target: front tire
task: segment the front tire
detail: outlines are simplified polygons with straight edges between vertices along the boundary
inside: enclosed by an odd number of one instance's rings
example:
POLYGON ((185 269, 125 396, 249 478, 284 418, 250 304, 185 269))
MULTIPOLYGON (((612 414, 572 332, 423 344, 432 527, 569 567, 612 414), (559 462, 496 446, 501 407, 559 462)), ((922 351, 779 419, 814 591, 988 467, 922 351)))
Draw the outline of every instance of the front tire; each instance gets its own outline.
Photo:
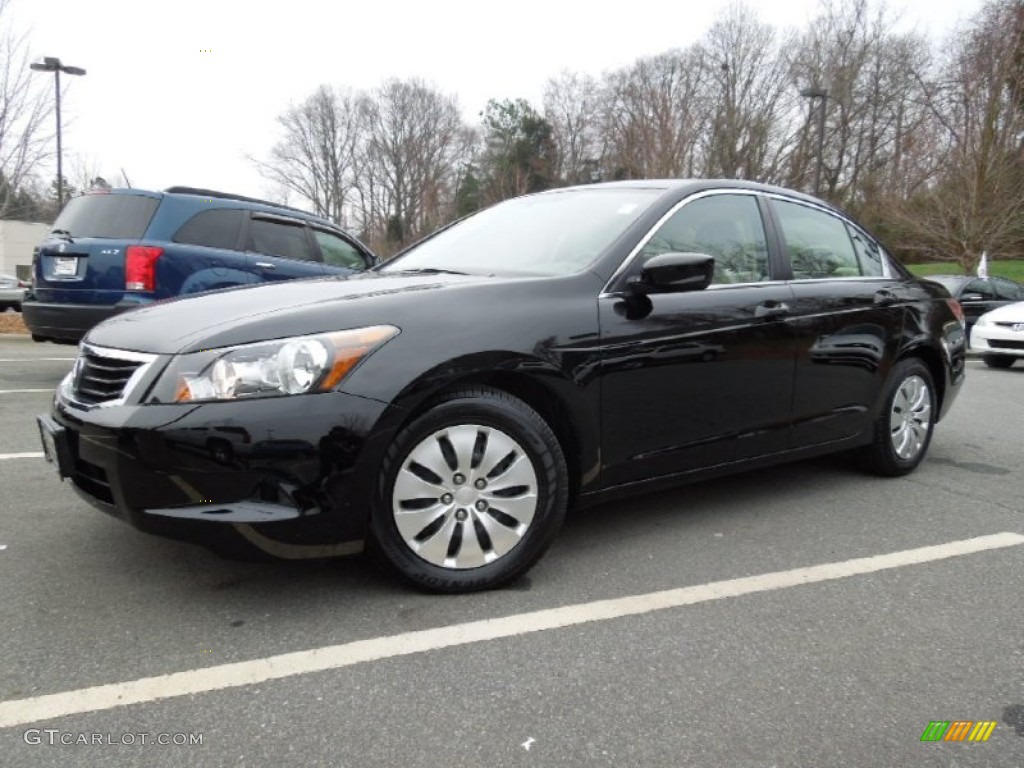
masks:
POLYGON ((987 367, 995 369, 1009 369, 1014 363, 1016 358, 1009 355, 991 354, 987 354, 982 357, 983 362, 987 367))
POLYGON ((500 390, 476 388, 456 392, 442 400, 400 432, 382 462, 376 501, 370 523, 374 550, 390 569, 417 588, 436 592, 462 593, 499 587, 520 577, 535 564, 553 540, 564 520, 568 499, 568 472, 559 442, 545 420, 526 403, 500 390))
POLYGON ((873 442, 863 450, 862 457, 868 470, 883 476, 901 476, 913 471, 925 457, 933 433, 937 402, 935 388, 929 369, 917 357, 899 361, 891 372, 885 389, 883 407, 875 423, 873 442))

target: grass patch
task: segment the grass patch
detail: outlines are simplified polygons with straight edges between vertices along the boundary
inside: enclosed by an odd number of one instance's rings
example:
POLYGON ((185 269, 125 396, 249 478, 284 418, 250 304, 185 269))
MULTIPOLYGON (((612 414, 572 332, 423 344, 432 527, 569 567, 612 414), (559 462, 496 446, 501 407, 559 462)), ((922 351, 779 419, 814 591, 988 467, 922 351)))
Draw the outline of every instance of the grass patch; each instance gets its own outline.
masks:
MULTIPOLYGON (((1000 260, 996 261, 990 260, 988 267, 990 277, 1001 277, 1024 283, 1024 260, 1000 260)), ((959 275, 964 273, 958 264, 949 262, 941 263, 915 264, 906 265, 911 272, 918 276, 948 274, 959 275)))

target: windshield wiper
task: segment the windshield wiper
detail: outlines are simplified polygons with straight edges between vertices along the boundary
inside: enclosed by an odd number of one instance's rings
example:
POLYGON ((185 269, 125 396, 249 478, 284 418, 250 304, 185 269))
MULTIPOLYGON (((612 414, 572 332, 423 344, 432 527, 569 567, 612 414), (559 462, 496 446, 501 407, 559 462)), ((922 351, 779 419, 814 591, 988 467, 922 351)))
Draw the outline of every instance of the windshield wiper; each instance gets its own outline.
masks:
POLYGON ((468 275, 469 273, 459 271, 437 268, 410 268, 412 269, 396 270, 396 272, 419 274, 441 274, 464 275, 468 275))
POLYGON ((70 231, 65 229, 52 229, 50 234, 60 236, 68 242, 73 242, 72 236, 70 231))

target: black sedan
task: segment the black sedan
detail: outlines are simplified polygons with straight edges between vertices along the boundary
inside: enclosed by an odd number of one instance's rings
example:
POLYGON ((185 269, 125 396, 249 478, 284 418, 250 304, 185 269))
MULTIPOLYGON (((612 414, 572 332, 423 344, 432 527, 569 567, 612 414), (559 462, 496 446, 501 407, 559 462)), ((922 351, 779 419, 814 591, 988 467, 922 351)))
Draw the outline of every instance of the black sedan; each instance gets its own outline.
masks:
POLYGON ((836 209, 799 193, 737 181, 642 181, 569 188, 507 201, 446 228, 369 274, 222 291, 136 310, 97 325, 84 340, 73 370, 59 387, 51 414, 38 417, 46 454, 84 499, 148 532, 200 540, 214 548, 250 547, 281 556, 357 552, 366 542, 395 572, 421 588, 458 593, 502 585, 526 572, 552 542, 570 505, 581 507, 622 494, 833 452, 854 450, 875 473, 892 476, 912 471, 926 454, 935 424, 949 409, 964 378, 965 336, 959 305, 938 285, 911 277, 871 236, 836 209))
POLYGON ((968 333, 980 316, 996 308, 1024 300, 1024 285, 1008 279, 995 277, 985 278, 961 275, 932 275, 924 278, 940 283, 961 303, 965 317, 965 323, 968 333))

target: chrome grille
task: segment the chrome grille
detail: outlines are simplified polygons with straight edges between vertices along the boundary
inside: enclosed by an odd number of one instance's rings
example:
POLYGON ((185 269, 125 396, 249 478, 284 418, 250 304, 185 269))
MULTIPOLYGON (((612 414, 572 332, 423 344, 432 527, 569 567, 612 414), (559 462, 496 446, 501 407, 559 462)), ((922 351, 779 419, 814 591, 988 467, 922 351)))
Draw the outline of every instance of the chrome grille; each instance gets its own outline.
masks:
POLYGON ((127 395, 134 378, 138 378, 155 356, 83 345, 73 371, 72 391, 74 400, 84 405, 98 405, 121 401, 127 395))

